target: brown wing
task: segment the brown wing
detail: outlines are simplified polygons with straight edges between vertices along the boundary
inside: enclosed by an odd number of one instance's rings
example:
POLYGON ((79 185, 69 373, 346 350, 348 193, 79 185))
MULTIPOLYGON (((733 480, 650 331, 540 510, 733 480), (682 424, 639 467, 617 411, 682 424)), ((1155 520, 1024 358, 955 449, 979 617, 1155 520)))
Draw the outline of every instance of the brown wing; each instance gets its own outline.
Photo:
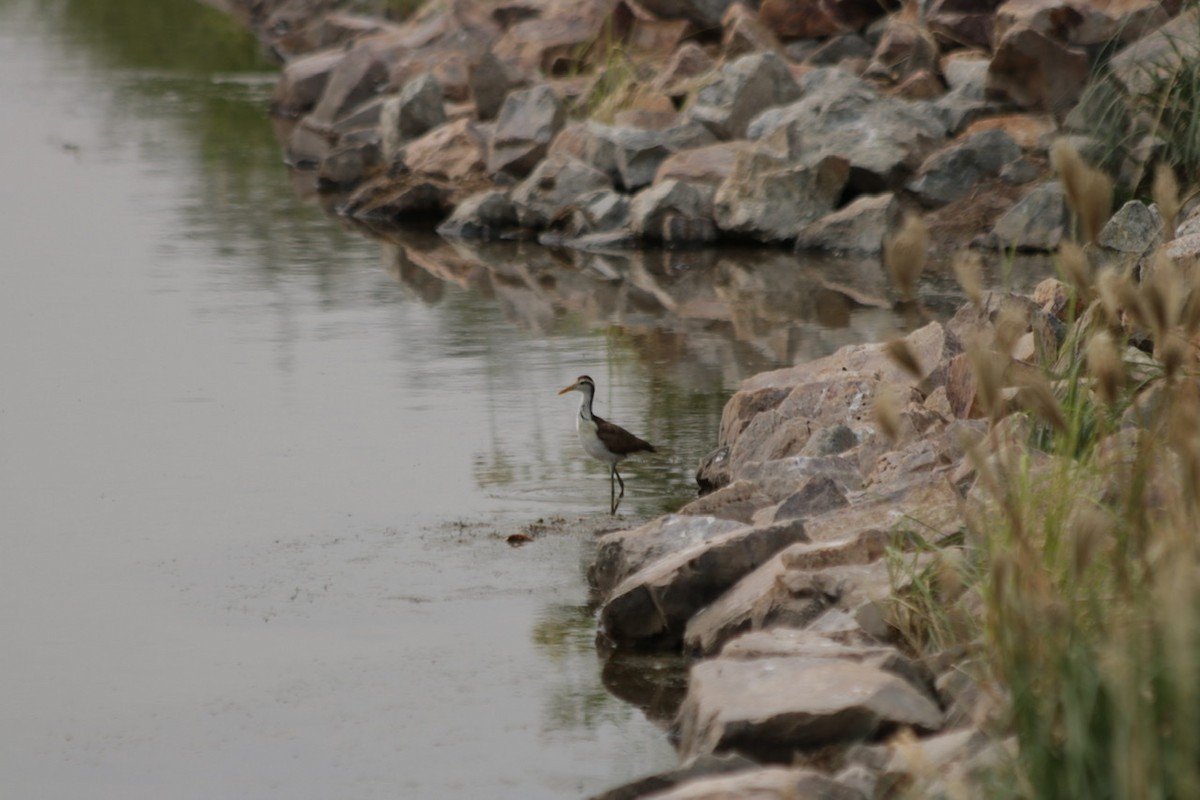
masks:
POLYGON ((593 415, 593 419, 597 426, 597 435, 606 448, 617 456, 627 456, 637 452, 656 452, 654 446, 616 425, 593 415))

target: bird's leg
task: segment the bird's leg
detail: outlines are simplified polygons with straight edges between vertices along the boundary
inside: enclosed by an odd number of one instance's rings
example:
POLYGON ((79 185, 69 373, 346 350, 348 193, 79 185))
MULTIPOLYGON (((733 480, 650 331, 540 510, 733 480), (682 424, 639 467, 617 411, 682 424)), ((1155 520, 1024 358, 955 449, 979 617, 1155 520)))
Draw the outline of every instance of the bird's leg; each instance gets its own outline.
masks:
POLYGON ((613 466, 613 472, 620 486, 620 492, 617 499, 623 498, 624 492, 624 484, 622 479, 618 472, 615 463, 613 466))

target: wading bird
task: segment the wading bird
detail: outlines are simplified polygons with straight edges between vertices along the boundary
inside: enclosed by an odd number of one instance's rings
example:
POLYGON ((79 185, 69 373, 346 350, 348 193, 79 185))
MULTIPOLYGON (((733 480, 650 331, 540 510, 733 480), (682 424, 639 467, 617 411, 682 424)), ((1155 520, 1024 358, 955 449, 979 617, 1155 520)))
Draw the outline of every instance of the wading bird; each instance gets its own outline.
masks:
POLYGON ((560 391, 560 395, 576 390, 583 395, 576 420, 577 433, 585 451, 594 458, 610 465, 610 513, 615 515, 619 503, 624 494, 624 483, 617 469, 617 463, 638 452, 657 452, 652 445, 622 428, 595 415, 591 409, 595 392, 595 383, 591 377, 584 375, 578 378, 576 382, 560 391), (616 483, 620 483, 620 495, 616 490, 616 483))

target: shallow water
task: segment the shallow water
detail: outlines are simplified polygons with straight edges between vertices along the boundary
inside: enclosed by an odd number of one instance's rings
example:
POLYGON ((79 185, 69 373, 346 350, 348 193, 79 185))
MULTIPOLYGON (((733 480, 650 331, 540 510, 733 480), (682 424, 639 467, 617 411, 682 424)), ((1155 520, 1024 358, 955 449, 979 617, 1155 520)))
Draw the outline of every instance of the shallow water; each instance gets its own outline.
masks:
POLYGON ((469 252, 423 236, 381 239, 332 218, 286 171, 264 104, 277 72, 232 22, 189 1, 0 0, 0 172, 4 177, 4 285, 0 295, 0 639, 0 772, 12 797, 577 797, 675 763, 664 732, 618 695, 654 705, 615 662, 603 676, 583 576, 593 529, 608 523, 606 469, 584 459, 573 434, 576 399, 555 392, 585 371, 600 382, 597 410, 661 445, 664 455, 628 467, 623 523, 676 508, 690 496, 696 458, 715 445, 721 406, 743 376, 921 323, 876 304, 878 269, 861 280, 778 253, 716 253, 582 260, 524 245, 469 252), (580 521, 514 549, 504 539, 544 518, 580 521))

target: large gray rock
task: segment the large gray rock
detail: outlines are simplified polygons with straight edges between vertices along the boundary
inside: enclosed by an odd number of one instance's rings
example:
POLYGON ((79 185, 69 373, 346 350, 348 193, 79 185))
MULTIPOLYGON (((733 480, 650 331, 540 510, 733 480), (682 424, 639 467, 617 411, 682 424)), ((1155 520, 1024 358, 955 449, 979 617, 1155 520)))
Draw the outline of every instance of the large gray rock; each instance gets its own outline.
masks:
POLYGON ((345 54, 339 50, 326 50, 292 59, 286 63, 281 72, 281 76, 273 91, 270 104, 270 112, 288 116, 299 116, 312 110, 320 99, 333 71, 345 54))
POLYGON ((862 800, 861 793, 813 769, 802 767, 761 767, 731 774, 698 778, 671 789, 653 795, 654 800, 733 800, 737 798, 750 798, 754 800, 862 800))
POLYGON ((884 241, 898 226, 901 220, 901 207, 894 194, 890 192, 878 195, 865 195, 858 197, 844 207, 825 215, 803 227, 796 236, 796 250, 817 250, 838 253, 877 254, 882 251, 884 241))
POLYGON ((1029 27, 1017 27, 1005 33, 997 45, 988 72, 987 90, 990 96, 1007 98, 1021 107, 1064 114, 1076 103, 1087 83, 1090 66, 1086 51, 1081 48, 1072 47, 1029 27))
POLYGON ((343 56, 332 69, 322 91, 321 98, 312 111, 311 117, 317 124, 329 126, 340 119, 357 106, 374 97, 388 81, 387 67, 382 52, 368 43, 359 43, 343 56))
POLYGON ((708 516, 665 515, 637 528, 605 534, 598 539, 596 554, 588 571, 588 582, 604 596, 626 578, 665 556, 709 539, 745 527, 742 523, 708 516))
MULTIPOLYGON (((733 444, 756 416, 780 407, 791 395, 796 406, 811 404, 816 409, 831 408, 825 399, 808 400, 816 383, 862 378, 910 387, 920 384, 930 391, 945 383, 948 360, 961 351, 961 343, 940 323, 932 322, 904 337, 904 342, 919 362, 921 378, 915 378, 898 365, 882 343, 845 346, 829 356, 794 366, 761 373, 743 382, 723 410, 719 439, 723 446, 733 444)), ((841 422, 853 426, 847 419, 857 420, 869 414, 868 395, 850 394, 840 409, 833 408, 822 426, 841 422)), ((789 415, 795 416, 790 405, 783 410, 789 415)))
POLYGON ((699 91, 686 111, 686 118, 704 124, 718 138, 724 140, 744 137, 748 125, 753 118, 766 109, 792 102, 800 95, 800 90, 783 59, 771 51, 744 56, 724 66, 717 74, 714 80, 699 91))
POLYGON ((639 4, 656 17, 663 19, 687 19, 702 29, 714 28, 720 24, 722 17, 733 0, 646 0, 639 4))
POLYGON ((1153 91, 1154 86, 1169 76, 1177 73, 1188 64, 1200 59, 1200 38, 1195 34, 1200 23, 1200 8, 1192 7, 1180 14, 1153 33, 1127 46, 1112 59, 1111 65, 1113 73, 1126 89, 1133 94, 1147 94, 1153 91))
POLYGON ((1135 199, 1127 202, 1112 216, 1099 233, 1097 242, 1101 247, 1120 253, 1139 256, 1162 244, 1164 222, 1156 206, 1149 206, 1135 199))
POLYGON ((697 123, 687 123, 658 130, 616 127, 589 120, 573 131, 574 143, 555 141, 552 151, 563 149, 575 152, 578 157, 600 170, 609 174, 614 184, 629 192, 633 192, 653 182, 661 164, 674 153, 684 152, 715 143, 715 139, 708 129, 697 123))
POLYGON ((672 220, 691 220, 712 226, 712 200, 714 191, 711 186, 693 184, 675 180, 668 180, 649 187, 638 193, 631 202, 630 212, 632 229, 639 237, 650 240, 662 240, 668 237, 672 220))
POLYGON ((689 618, 739 580, 786 546, 805 539, 803 521, 793 520, 784 523, 743 528, 715 536, 681 551, 666 556, 627 578, 613 589, 601 610, 600 623, 605 634, 618 645, 643 647, 652 646, 672 646, 679 641, 689 618))
POLYGON ((638 800, 656 793, 667 791, 699 779, 732 773, 741 773, 756 769, 760 766, 751 759, 735 754, 715 755, 707 754, 690 760, 674 769, 639 779, 593 796, 588 800, 638 800))
POLYGON ((923 732, 939 729, 942 714, 932 699, 903 679, 880 669, 850 661, 793 657, 745 660, 720 658, 699 663, 691 670, 688 693, 679 713, 681 756, 685 757, 722 750, 732 750, 770 761, 790 761, 796 753, 832 744, 885 736, 899 727, 909 726, 923 732))
POLYGON ((578 160, 566 155, 554 155, 542 160, 524 181, 517 185, 511 193, 511 198, 517 209, 518 218, 522 226, 530 228, 543 228, 559 214, 588 193, 611 188, 608 176, 578 160))
POLYGON ((965 196, 973 190, 982 177, 998 173, 1000 169, 1023 155, 1020 146, 1005 132, 998 128, 989 128, 939 151, 927 158, 907 187, 925 206, 936 207, 946 205, 965 196))
POLYGON ((552 140, 565 121, 565 107, 551 87, 543 85, 510 93, 505 100, 499 114, 488 155, 487 167, 489 174, 505 173, 517 177, 524 177, 545 156, 552 140))
POLYGON ((474 102, 477 118, 481 120, 492 120, 499 112, 509 93, 525 84, 524 77, 515 69, 499 59, 490 50, 483 53, 478 60, 471 64, 468 71, 468 85, 471 97, 474 102))
POLYGON ((782 135, 802 144, 806 160, 828 155, 844 157, 850 164, 849 186, 859 192, 872 193, 897 188, 944 139, 945 129, 939 118, 922 105, 880 95, 865 82, 839 69, 825 68, 811 71, 803 80, 804 95, 798 102, 762 113, 747 126, 747 139, 766 139, 782 135))
MULTIPOLYGON (((783 578, 788 571, 814 572, 852 564, 870 564, 882 556, 887 537, 877 529, 869 529, 844 538, 821 542, 799 543, 790 546, 741 579, 737 584, 689 620, 685 630, 684 645, 688 652, 709 655, 719 652, 725 642, 742 633, 772 627, 800 628, 808 624, 839 599, 821 592, 792 592, 783 578)), ((831 577, 829 585, 836 585, 831 577)))
POLYGON ((385 156, 389 162, 393 161, 402 145, 445 123, 446 117, 443 102, 443 91, 441 85, 433 75, 426 74, 407 83, 396 97, 390 99, 384 104, 381 114, 380 124, 385 156))
POLYGON ((458 204, 448 219, 438 226, 437 232, 441 235, 450 238, 488 240, 500 238, 517 227, 518 223, 516 208, 506 192, 495 190, 487 190, 469 197, 458 204))
POLYGON ((1048 251, 1054 250, 1062 240, 1067 228, 1067 214, 1064 189, 1056 180, 1037 185, 1031 190, 996 222, 986 241, 990 246, 1001 249, 1048 251))
POLYGON ((812 163, 797 163, 787 158, 780 157, 764 149, 745 150, 737 156, 732 174, 718 189, 714 198, 714 217, 718 227, 727 232, 748 235, 767 241, 794 239, 807 225, 833 210, 845 186, 849 170, 849 163, 841 157, 827 156, 812 163))

